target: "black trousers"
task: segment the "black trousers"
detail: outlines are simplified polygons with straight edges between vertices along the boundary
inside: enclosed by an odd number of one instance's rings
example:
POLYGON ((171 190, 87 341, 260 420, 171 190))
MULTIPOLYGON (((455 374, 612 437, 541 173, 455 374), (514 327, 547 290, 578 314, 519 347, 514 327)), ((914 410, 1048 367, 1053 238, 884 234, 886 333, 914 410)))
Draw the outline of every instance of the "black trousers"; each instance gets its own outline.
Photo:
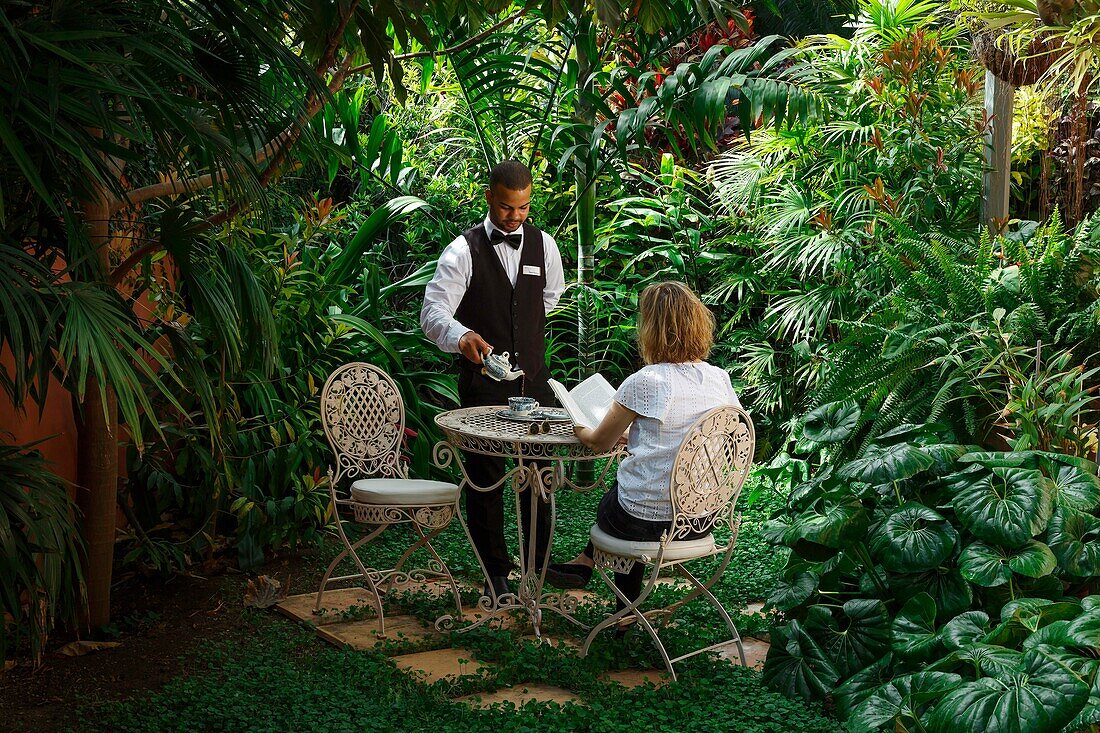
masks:
MULTIPOLYGON (((468 488, 465 493, 467 523, 473 543, 490 577, 506 576, 513 566, 508 552, 504 529, 504 509, 507 495, 510 501, 511 487, 505 484, 490 491, 480 491, 468 488)), ((544 378, 538 381, 521 378, 511 382, 499 382, 464 368, 459 379, 459 394, 462 407, 498 405, 507 406, 508 397, 524 395, 538 400, 540 405, 549 406, 557 403, 544 378)), ((533 539, 536 550, 536 566, 541 566, 545 559, 550 533, 550 519, 549 504, 540 500, 533 535, 530 516, 531 498, 529 488, 519 494, 520 502, 519 524, 529 548, 533 539)), ((505 472, 505 459, 464 451, 463 461, 470 480, 478 486, 490 486, 501 479, 505 472)), ((525 553, 520 562, 526 565, 527 559, 525 553)), ((548 465, 544 462, 535 462, 540 466, 548 465)))
MULTIPOLYGON (((665 531, 671 528, 671 521, 656 521, 637 518, 625 511, 618 500, 618 486, 616 482, 602 498, 596 512, 596 522, 600 529, 613 537, 621 539, 648 542, 658 542, 665 531)), ((645 568, 642 563, 636 562, 628 573, 615 573, 615 584, 626 597, 633 601, 640 595, 645 568)), ((592 558, 595 549, 590 541, 583 552, 585 556, 592 558)), ((683 539, 694 539, 704 535, 701 533, 692 533, 683 539)), ((626 605, 617 598, 617 611, 626 605)))

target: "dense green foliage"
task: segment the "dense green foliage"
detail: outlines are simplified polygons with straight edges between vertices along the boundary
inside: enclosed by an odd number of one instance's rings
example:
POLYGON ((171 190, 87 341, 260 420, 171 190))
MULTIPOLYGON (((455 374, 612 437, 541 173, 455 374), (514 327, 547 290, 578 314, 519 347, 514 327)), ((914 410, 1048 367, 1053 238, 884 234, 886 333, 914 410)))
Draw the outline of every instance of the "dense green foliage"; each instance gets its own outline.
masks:
POLYGON ((379 654, 320 648, 314 635, 280 623, 258 618, 245 655, 231 642, 219 643, 195 659, 196 673, 168 684, 164 691, 106 717, 97 730, 144 731, 315 729, 334 731, 495 731, 502 730, 589 731, 593 730, 714 731, 736 730, 748 733, 781 733, 794 725, 808 733, 834 731, 836 723, 794 701, 759 688, 755 673, 719 663, 695 662, 675 690, 644 687, 629 691, 600 679, 605 660, 596 656, 579 661, 567 647, 534 644, 504 632, 487 632, 466 639, 475 658, 495 664, 495 671, 472 687, 467 682, 461 692, 479 692, 538 679, 575 692, 583 703, 566 705, 530 703, 517 710, 512 705, 481 711, 446 699, 455 692, 446 681, 424 688, 379 654))
POLYGON ((38 453, 15 446, 0 445, 0 663, 7 659, 13 639, 18 643, 22 632, 36 661, 55 622, 75 623, 81 607, 83 588, 80 566, 70 561, 82 548, 74 523, 75 509, 63 481, 47 470, 47 464, 38 453), (25 594, 34 600, 28 611, 23 601, 25 594))

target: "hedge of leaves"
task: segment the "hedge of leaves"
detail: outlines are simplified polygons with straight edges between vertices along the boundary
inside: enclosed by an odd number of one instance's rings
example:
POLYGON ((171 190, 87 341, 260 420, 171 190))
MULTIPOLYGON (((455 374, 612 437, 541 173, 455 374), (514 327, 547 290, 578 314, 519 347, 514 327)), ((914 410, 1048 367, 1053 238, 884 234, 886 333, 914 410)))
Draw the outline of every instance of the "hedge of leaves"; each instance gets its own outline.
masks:
MULTIPOLYGON (((1100 573, 1100 480, 1095 462, 1041 450, 991 451, 955 443, 943 425, 902 425, 875 438, 851 458, 831 462, 791 491, 787 517, 773 520, 765 530, 770 540, 793 551, 770 603, 787 613, 787 623, 774 631, 765 670, 766 682, 789 695, 812 699, 831 698, 854 731, 900 730, 973 731, 1074 731, 1100 720, 1100 661, 1100 596, 1088 595, 1100 573)), ((807 415, 803 437, 826 449, 848 438, 861 417, 855 403, 831 403, 807 415)))

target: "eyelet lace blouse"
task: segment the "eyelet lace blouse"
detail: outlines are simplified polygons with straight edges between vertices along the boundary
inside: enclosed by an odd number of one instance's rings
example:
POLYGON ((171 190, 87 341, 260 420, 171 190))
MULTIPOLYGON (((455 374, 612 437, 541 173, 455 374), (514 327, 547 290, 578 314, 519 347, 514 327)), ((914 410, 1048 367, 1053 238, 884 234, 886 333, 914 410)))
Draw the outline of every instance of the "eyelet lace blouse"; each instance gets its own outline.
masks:
POLYGON ((621 462, 617 476, 619 501, 623 509, 636 518, 652 521, 669 521, 673 518, 669 484, 673 464, 679 447, 688 430, 703 414, 716 407, 724 405, 740 405, 727 372, 706 362, 675 363, 664 363, 648 365, 626 379, 616 392, 615 400, 639 415, 630 425, 627 447, 630 455, 621 462))

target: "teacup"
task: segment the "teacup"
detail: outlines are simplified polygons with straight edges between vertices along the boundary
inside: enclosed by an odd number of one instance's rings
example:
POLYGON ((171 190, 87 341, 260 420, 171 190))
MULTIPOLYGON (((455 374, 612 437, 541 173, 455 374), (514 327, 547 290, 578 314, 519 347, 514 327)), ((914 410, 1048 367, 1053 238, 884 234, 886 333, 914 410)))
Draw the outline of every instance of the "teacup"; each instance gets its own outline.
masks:
POLYGON ((539 407, 539 403, 535 399, 528 397, 510 397, 508 400, 509 408, 513 415, 520 416, 527 416, 533 413, 539 407))

